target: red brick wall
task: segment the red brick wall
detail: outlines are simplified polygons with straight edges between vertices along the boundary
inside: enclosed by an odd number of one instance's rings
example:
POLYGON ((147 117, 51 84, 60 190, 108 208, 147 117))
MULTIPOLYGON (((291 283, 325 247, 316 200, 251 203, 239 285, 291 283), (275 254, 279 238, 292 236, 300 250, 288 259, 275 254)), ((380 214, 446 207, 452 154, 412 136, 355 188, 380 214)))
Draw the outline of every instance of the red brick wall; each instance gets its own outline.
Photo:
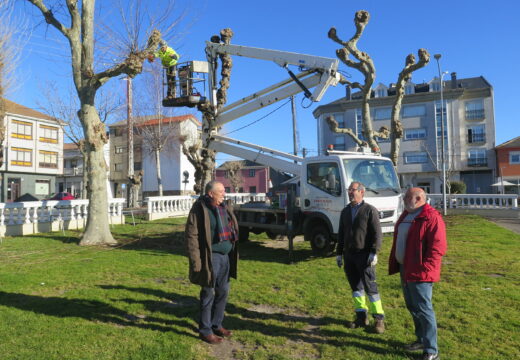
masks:
POLYGON ((512 151, 520 151, 520 147, 513 147, 511 148, 496 148, 497 160, 497 172, 498 176, 516 176, 520 177, 520 164, 509 164, 509 153, 512 151))

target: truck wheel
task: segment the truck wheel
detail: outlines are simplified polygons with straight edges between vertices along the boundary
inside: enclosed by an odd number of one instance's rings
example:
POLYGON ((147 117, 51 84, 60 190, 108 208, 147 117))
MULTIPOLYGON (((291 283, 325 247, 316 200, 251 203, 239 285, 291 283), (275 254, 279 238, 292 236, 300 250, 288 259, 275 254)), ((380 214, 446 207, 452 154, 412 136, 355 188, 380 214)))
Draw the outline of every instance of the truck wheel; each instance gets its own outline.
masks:
POLYGON ((249 229, 248 227, 244 227, 240 226, 239 229, 239 240, 240 242, 244 242, 248 241, 249 235, 249 229))
POLYGON ((275 233, 269 230, 267 232, 266 230, 266 235, 272 240, 284 240, 285 236, 282 234, 275 233))
POLYGON ((310 229, 310 240, 312 249, 314 254, 320 256, 327 256, 331 254, 333 250, 333 245, 331 241, 330 234, 327 228, 323 226, 318 226, 310 229))

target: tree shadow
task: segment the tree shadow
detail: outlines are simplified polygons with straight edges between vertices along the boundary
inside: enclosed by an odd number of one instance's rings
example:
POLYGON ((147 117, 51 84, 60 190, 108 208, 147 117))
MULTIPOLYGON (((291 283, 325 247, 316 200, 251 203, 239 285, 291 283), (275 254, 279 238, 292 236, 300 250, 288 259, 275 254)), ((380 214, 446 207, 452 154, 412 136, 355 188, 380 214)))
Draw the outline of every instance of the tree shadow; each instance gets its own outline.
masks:
POLYGON ((71 317, 81 318, 88 321, 99 322, 121 326, 130 326, 139 328, 164 332, 174 332, 181 335, 194 337, 194 333, 176 330, 170 326, 177 326, 183 328, 191 327, 188 321, 178 319, 174 320, 170 320, 154 317, 147 317, 142 319, 108 304, 100 301, 83 299, 68 299, 57 297, 44 297, 19 293, 9 293, 0 291, 0 305, 6 306, 49 316, 62 318, 71 317))

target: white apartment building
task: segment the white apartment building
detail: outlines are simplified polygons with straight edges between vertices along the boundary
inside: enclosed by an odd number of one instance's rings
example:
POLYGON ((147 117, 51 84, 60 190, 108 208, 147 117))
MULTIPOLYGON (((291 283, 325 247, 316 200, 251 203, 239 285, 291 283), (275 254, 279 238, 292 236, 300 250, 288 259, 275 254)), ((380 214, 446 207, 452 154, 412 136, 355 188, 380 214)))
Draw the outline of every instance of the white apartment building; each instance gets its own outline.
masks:
MULTIPOLYGON (((443 90, 444 106, 440 104, 440 80, 436 77, 427 83, 415 84, 411 82, 406 84, 401 115, 401 119, 404 131, 398 163, 398 170, 402 187, 417 186, 424 188, 428 193, 440 193, 442 188, 441 175, 442 164, 441 153, 441 108, 443 112, 446 162, 447 175, 449 179, 463 181, 467 187, 467 193, 493 193, 491 186, 495 178, 496 158, 494 153, 495 137, 494 103, 492 86, 482 77, 457 79, 456 73, 451 73, 451 80, 443 81, 443 90)), ((331 103, 318 107, 313 113, 318 120, 318 147, 323 150, 331 143, 337 150, 354 150, 356 145, 348 135, 332 133, 324 119, 333 114, 340 127, 352 128, 358 136, 362 138, 361 93, 351 94, 347 87, 346 96, 331 103)), ((374 87, 370 102, 371 114, 374 130, 383 126, 390 128, 390 118, 395 95, 394 83, 387 86, 381 83, 374 87)), ((390 152, 390 140, 379 140, 382 154, 388 156, 390 152)))
POLYGON ((28 193, 39 199, 45 199, 54 193, 56 176, 63 172, 63 123, 42 113, 5 99, 6 111, 5 125, 4 162, 0 168, 2 172, 0 198, 0 202, 10 202, 22 195, 28 193))
MULTIPOLYGON (((149 135, 153 132, 163 133, 169 139, 160 152, 161 172, 163 191, 163 195, 176 195, 193 193, 195 169, 183 153, 181 140, 191 142, 199 138, 199 122, 194 115, 181 115, 170 117, 151 116, 135 118, 134 131, 134 171, 143 170, 143 175, 140 198, 141 200, 149 196, 157 196, 159 191, 156 162, 155 156, 149 135)), ((110 132, 110 179, 114 196, 119 197, 128 197, 128 135, 127 120, 123 120, 109 126, 110 132)))

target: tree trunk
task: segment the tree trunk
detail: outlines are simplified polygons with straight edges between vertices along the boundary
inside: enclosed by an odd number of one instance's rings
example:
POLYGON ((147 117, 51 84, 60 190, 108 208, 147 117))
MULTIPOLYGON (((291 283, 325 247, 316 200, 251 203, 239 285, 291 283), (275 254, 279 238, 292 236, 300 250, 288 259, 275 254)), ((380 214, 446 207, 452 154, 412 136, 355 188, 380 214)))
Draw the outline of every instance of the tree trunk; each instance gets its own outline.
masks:
POLYGON ((161 173, 161 166, 160 153, 160 149, 156 148, 155 151, 156 164, 157 178, 158 186, 159 196, 163 196, 163 187, 161 173))
POLYGON ((104 129, 104 125, 100 120, 96 108, 90 104, 86 104, 82 101, 80 116, 85 127, 86 141, 86 146, 88 150, 88 160, 90 171, 88 171, 88 191, 89 207, 87 225, 80 241, 80 245, 117 244, 110 231, 108 208, 107 183, 107 171, 103 147, 107 139, 104 129))

